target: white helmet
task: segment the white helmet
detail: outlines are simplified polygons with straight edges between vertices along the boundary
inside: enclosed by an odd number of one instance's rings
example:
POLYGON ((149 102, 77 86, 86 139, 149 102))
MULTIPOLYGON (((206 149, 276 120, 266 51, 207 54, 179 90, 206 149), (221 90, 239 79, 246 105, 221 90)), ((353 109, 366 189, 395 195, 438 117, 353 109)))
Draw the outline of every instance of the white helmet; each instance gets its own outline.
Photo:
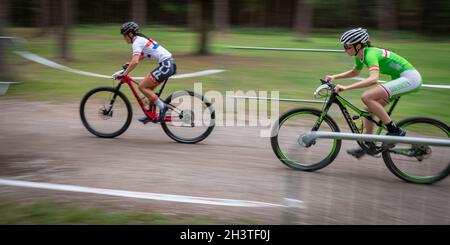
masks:
POLYGON ((357 43, 367 43, 369 40, 369 34, 368 34, 366 29, 358 28, 354 29, 352 29, 347 31, 341 36, 340 41, 343 44, 349 45, 357 43))

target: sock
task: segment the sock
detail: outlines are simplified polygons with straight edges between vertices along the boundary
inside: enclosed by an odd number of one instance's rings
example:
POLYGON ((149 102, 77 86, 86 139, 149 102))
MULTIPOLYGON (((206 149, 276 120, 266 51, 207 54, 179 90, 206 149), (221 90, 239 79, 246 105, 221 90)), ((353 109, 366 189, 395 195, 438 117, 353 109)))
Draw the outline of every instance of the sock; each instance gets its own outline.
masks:
POLYGON ((386 125, 386 126, 389 132, 392 133, 398 132, 399 130, 398 126, 392 121, 391 121, 387 124, 386 125))
POLYGON ((154 104, 160 108, 163 108, 165 104, 159 97, 154 103, 154 104))

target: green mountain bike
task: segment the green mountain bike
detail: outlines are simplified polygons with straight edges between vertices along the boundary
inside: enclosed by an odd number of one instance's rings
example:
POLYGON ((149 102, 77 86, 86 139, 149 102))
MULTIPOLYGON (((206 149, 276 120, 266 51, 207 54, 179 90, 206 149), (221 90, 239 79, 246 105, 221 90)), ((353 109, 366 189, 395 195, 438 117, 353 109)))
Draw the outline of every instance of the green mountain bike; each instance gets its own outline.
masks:
MULTIPOLYGON (((376 135, 387 131, 381 121, 377 121, 372 118, 372 113, 358 108, 334 91, 335 84, 321 79, 322 85, 316 89, 315 95, 327 98, 321 110, 308 107, 292 109, 282 114, 272 129, 271 144, 274 152, 281 162, 293 169, 307 171, 315 171, 323 168, 332 163, 339 153, 341 146, 341 139, 318 139, 310 146, 301 145, 301 137, 312 131, 340 132, 338 125, 333 118, 328 115, 329 108, 334 104, 339 107, 352 133, 358 134, 362 133, 362 127, 357 127, 357 123, 363 116, 377 125, 376 135), (354 115, 350 114, 348 108, 352 110, 354 115)), ((425 145, 419 145, 398 143, 393 146, 381 143, 357 141, 358 145, 367 151, 368 156, 382 157, 387 167, 394 175, 408 182, 430 184, 441 180, 450 174, 450 147, 433 147, 425 145)), ((407 131, 407 136, 416 137, 450 139, 450 129, 448 125, 436 119, 425 117, 410 117, 399 122, 396 124, 407 131)), ((392 103, 388 111, 390 116, 399 101, 397 97, 392 103)))

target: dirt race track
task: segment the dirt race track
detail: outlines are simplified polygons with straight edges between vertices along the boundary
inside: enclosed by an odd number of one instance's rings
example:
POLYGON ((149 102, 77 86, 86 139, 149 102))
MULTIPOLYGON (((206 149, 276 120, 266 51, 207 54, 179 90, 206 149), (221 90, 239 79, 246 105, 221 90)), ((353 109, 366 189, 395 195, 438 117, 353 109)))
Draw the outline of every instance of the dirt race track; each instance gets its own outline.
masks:
POLYGON ((355 143, 344 142, 340 153, 335 162, 320 171, 313 173, 290 170, 277 160, 271 149, 269 138, 259 138, 259 129, 254 127, 216 127, 208 139, 196 145, 188 145, 176 143, 166 136, 159 125, 141 125, 135 118, 127 132, 116 139, 101 139, 90 134, 81 124, 78 114, 78 104, 58 104, 1 99, 0 104, 0 179, 31 181, 142 192, 257 201, 285 205, 290 198, 304 202, 301 206, 255 208, 251 207, 235 207, 150 200, 28 188, 0 185, 0 196, 5 199, 23 202, 42 200, 51 200, 87 206, 92 206, 126 210, 156 212, 166 214, 191 214, 232 221, 247 220, 268 224, 450 224, 450 177, 434 185, 418 185, 405 183, 388 171, 381 159, 365 158, 359 161, 348 156, 344 151, 355 143))

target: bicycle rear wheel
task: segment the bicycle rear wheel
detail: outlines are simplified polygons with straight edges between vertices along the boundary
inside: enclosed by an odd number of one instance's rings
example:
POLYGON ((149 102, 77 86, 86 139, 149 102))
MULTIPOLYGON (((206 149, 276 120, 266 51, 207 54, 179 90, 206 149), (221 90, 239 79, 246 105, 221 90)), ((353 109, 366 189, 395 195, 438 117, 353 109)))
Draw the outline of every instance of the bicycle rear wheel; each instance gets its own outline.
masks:
MULTIPOLYGON (((317 139, 315 143, 308 147, 302 146, 300 143, 302 136, 311 131, 321 116, 321 111, 314 108, 297 108, 286 112, 278 119, 278 125, 273 126, 271 141, 272 148, 279 160, 289 167, 297 170, 310 171, 315 171, 325 167, 335 159, 339 152, 341 144, 341 140, 331 139, 317 139)), ((332 118, 327 115, 323 118, 323 122, 318 130, 323 131, 340 132, 339 128, 332 118)))
MULTIPOLYGON (((399 143, 393 148, 383 152, 382 156, 386 165, 391 172, 399 178, 408 182, 423 184, 431 184, 443 179, 450 174, 450 147, 426 146, 399 143)), ((397 125, 408 131, 406 136, 415 137, 446 139, 450 139, 450 129, 448 125, 435 119, 423 117, 414 117, 400 121, 397 125)))
POLYGON ((80 103, 80 110, 79 110, 81 121, 88 131, 99 137, 110 138, 117 137, 126 131, 131 123, 132 115, 132 108, 130 103, 126 96, 121 92, 112 87, 97 87, 88 92, 82 99, 80 103))
POLYGON ((161 125, 165 133, 172 139, 178 142, 191 144, 200 142, 208 137, 212 131, 215 125, 215 112, 211 103, 202 95, 189 91, 176 91, 166 99, 165 103, 169 105, 169 109, 166 114, 166 120, 161 121, 161 125))

